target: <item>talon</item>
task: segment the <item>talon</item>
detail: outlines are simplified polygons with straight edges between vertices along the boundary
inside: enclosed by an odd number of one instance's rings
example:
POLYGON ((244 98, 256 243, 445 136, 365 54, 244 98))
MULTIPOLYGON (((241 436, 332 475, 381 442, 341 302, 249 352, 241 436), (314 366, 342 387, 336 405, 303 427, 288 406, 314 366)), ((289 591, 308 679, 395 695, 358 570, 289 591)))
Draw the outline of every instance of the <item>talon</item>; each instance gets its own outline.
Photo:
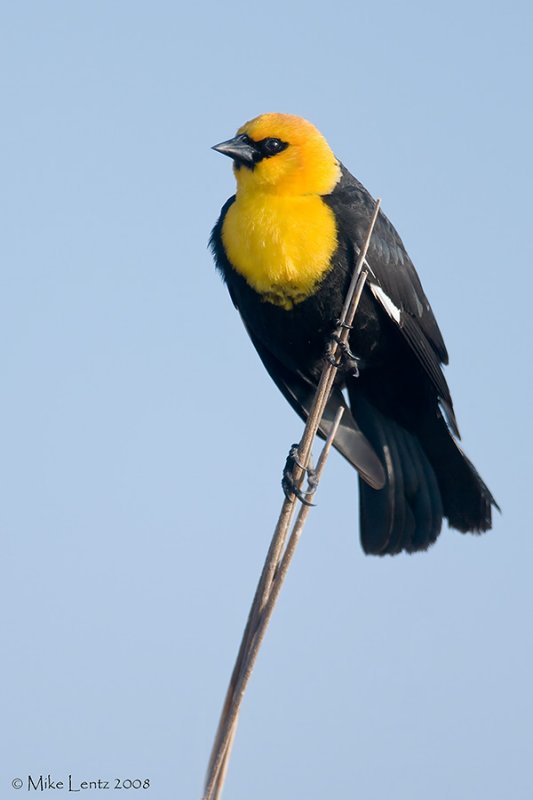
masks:
POLYGON ((334 367, 338 369, 342 366, 342 358, 341 358, 337 360, 333 355, 331 351, 331 347, 329 347, 325 357, 328 363, 334 367))
MULTIPOLYGON (((341 354, 338 360, 336 360, 332 353, 332 343, 328 347, 328 351, 326 355, 328 362, 337 368, 343 367, 347 371, 351 371, 355 377, 359 377, 359 366, 360 360, 350 349, 349 345, 344 341, 335 333, 331 335, 331 340, 337 344, 341 354)), ((351 326, 343 326, 350 330, 351 326)))
POLYGON ((305 493, 303 492, 294 485, 293 481, 286 476, 284 476, 282 480, 282 488, 285 496, 289 501, 293 495, 304 505, 309 506, 315 506, 315 504, 307 500, 305 493))
POLYGON ((336 342, 341 351, 344 356, 350 360, 357 361, 357 358, 350 349, 348 343, 341 339, 337 334, 332 334, 331 339, 336 342))
POLYGON ((285 463, 281 484, 285 497, 290 500, 293 495, 303 504, 309 506, 314 506, 315 504, 309 501, 306 496, 314 494, 318 483, 315 470, 311 465, 306 469, 298 459, 298 445, 294 443, 291 447, 285 463), (306 491, 304 492, 296 486, 292 474, 295 465, 306 472, 308 481, 308 486, 306 491))
POLYGON ((308 485, 306 493, 307 495, 311 495, 315 493, 317 489, 318 485, 318 479, 316 471, 311 464, 307 470, 307 475, 308 485))
POLYGON ((343 322, 339 319, 337 319, 336 322, 336 329, 341 328, 347 330, 353 330, 353 325, 350 325, 345 322, 343 322))

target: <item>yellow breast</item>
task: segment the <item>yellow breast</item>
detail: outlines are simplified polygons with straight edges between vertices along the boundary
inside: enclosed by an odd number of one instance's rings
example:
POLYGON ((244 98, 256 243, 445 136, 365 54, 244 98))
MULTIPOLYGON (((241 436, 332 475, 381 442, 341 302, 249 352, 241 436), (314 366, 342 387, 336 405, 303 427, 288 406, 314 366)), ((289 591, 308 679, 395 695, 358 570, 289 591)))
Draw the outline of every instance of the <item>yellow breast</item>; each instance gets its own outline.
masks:
POLYGON ((222 240, 231 264, 265 300, 288 309, 310 296, 319 282, 329 270, 332 257, 337 245, 337 232, 334 214, 318 195, 295 196, 260 193, 245 195, 238 193, 237 198, 226 214, 222 231, 222 240))

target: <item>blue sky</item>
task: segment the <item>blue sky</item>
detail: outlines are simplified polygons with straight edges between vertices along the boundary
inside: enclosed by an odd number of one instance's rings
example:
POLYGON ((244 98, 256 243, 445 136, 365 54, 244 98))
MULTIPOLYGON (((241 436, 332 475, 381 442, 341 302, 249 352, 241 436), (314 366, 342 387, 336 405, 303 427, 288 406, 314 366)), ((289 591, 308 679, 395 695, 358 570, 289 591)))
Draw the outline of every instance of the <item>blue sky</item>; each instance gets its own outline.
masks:
POLYGON ((371 3, 215 3, 57 2, 3 3, 0 12, 0 79, 3 121, 0 130, 0 338, 2 445, 0 449, 3 667, 1 796, 18 796, 10 781, 44 773, 57 780, 150 779, 153 799, 198 797, 226 684, 281 500, 280 473, 289 446, 303 429, 262 369, 205 248, 210 229, 234 185, 229 162, 209 149, 261 111, 285 111, 309 117, 323 132, 339 157, 381 202, 409 248, 444 333, 452 361, 447 371, 466 448, 503 508, 491 533, 477 538, 446 530, 430 553, 386 559, 364 558, 357 540, 357 478, 338 455, 332 456, 247 695, 227 782, 226 797, 283 798, 344 796, 414 800, 532 798, 531 565, 532 250, 530 189, 532 180, 531 5, 525 2, 371 3))

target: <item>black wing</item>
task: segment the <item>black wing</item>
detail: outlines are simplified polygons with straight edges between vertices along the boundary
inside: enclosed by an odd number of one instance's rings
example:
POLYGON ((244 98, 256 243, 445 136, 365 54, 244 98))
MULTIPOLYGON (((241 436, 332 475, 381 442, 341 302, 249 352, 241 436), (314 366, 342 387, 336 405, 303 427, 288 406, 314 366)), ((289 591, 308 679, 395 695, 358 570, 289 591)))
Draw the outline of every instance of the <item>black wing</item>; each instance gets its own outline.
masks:
MULTIPOLYGON (((374 297, 399 329, 418 359, 434 386, 453 432, 459 437, 450 391, 440 365, 448 363, 448 356, 442 335, 415 269, 397 232, 385 215, 380 213, 374 229, 366 260, 369 271, 368 285, 374 297)), ((363 243, 375 202, 363 185, 343 167, 341 180, 332 194, 324 198, 336 215, 339 227, 339 234, 352 242, 363 243)))

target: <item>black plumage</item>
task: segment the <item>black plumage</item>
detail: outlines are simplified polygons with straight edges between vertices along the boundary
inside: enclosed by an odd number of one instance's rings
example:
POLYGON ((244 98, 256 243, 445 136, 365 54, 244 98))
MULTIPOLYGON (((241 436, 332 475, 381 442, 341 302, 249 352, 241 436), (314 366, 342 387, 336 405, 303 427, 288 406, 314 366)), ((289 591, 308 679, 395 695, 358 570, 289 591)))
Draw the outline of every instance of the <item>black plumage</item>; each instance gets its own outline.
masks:
MULTIPOLYGON (((438 537, 444 516, 459 531, 481 532, 490 528, 494 498, 457 443, 458 431, 451 395, 441 367, 449 361, 444 341, 413 265, 395 228, 380 212, 367 255, 369 274, 350 336, 350 348, 359 360, 359 376, 340 372, 320 429, 325 435, 340 403, 346 408, 334 446, 359 470, 361 543, 366 553, 377 554, 423 551, 438 537), (350 410, 341 389, 346 388, 350 410)), ((356 253, 365 238, 375 201, 360 183, 342 166, 342 177, 330 194, 322 197, 335 215, 338 243, 329 269, 312 295, 288 310, 267 301, 234 269, 225 252, 221 233, 225 216, 235 197, 230 198, 223 208, 210 240, 215 260, 264 366, 293 408, 305 419, 322 369, 327 348, 339 316, 354 267, 356 253)))

